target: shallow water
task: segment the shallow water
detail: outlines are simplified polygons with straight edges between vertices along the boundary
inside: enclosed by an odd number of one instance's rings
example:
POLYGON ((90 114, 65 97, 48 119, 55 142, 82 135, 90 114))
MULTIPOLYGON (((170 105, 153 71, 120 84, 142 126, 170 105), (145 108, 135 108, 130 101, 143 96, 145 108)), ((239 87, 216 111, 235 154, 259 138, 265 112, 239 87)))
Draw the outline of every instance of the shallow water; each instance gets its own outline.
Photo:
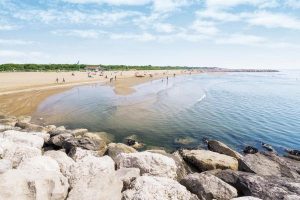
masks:
POLYGON ((64 125, 69 128, 87 128, 92 131, 104 131, 114 135, 116 141, 123 141, 125 137, 136 134, 137 138, 148 146, 161 146, 171 150, 181 147, 190 147, 201 146, 203 137, 221 140, 235 149, 240 150, 246 145, 260 146, 260 142, 270 143, 277 151, 282 152, 285 147, 295 149, 300 148, 300 71, 284 71, 277 73, 241 73, 207 74, 180 76, 167 80, 155 80, 135 87, 136 93, 126 96, 119 96, 115 94, 110 86, 100 85, 79 86, 67 91, 50 97, 41 104, 34 116, 35 119, 43 118, 46 124, 64 125), (184 139, 185 144, 179 144, 178 139, 184 139))

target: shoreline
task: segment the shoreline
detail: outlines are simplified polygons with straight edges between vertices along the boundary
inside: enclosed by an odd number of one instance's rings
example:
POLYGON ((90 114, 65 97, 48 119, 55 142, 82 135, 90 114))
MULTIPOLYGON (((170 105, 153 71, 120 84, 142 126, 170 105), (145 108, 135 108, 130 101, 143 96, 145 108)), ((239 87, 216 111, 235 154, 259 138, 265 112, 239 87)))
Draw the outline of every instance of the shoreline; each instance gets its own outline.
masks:
POLYGON ((147 199, 181 200, 220 199, 232 200, 249 199, 253 200, 272 199, 276 200, 287 199, 298 199, 300 192, 300 150, 287 150, 286 156, 280 156, 268 146, 262 152, 251 146, 245 146, 243 152, 238 152, 218 140, 205 140, 206 148, 180 149, 173 152, 167 152, 163 149, 151 149, 139 152, 139 142, 129 138, 125 143, 115 143, 105 132, 90 132, 86 129, 67 129, 62 126, 58 127, 54 125, 42 126, 31 123, 31 116, 16 117, 0 115, 0 187, 0 199, 33 199, 37 196, 42 199, 47 199, 54 196, 58 199, 114 199, 118 200, 147 199))
MULTIPOLYGON (((134 86, 153 80, 159 79, 168 76, 173 76, 174 72, 177 75, 190 74, 181 70, 153 70, 149 71, 106 71, 99 77, 100 72, 89 72, 93 78, 88 78, 88 72, 74 72, 76 76, 72 76, 70 72, 63 72, 59 73, 55 72, 24 72, 4 73, 0 73, 0 113, 19 116, 22 115, 31 115, 36 109, 40 103, 48 97, 70 89, 77 86, 93 84, 107 84, 114 88, 114 92, 118 95, 128 95, 134 92, 134 86), (54 77, 66 78, 66 83, 54 83, 56 78, 54 77), (140 78, 135 76, 136 73, 141 73, 146 76, 140 78), (112 77, 113 81, 109 82, 112 77), (153 77, 149 77, 151 73, 153 77), (117 76, 116 80, 113 78, 117 76)), ((193 72, 192 74, 197 74, 200 72, 193 72)))

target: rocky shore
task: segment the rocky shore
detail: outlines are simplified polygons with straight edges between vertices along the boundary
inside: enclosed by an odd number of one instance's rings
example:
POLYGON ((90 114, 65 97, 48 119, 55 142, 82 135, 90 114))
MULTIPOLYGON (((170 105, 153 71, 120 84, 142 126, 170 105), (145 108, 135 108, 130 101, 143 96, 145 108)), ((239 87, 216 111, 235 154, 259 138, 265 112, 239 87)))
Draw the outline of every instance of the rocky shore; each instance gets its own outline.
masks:
POLYGON ((44 200, 121 200, 210 200, 214 199, 225 200, 229 199, 240 200, 254 200, 258 199, 269 200, 300 200, 300 156, 298 150, 290 151, 289 157, 279 156, 269 149, 265 152, 258 152, 255 148, 247 147, 243 154, 235 151, 219 141, 207 140, 207 149, 183 149, 170 153, 156 149, 139 152, 135 149, 136 141, 129 139, 129 145, 120 143, 114 143, 103 133, 92 133, 85 129, 68 130, 64 127, 57 127, 53 125, 43 126, 32 124, 30 117, 22 117, 0 116, 0 199, 11 200, 29 200, 33 199, 44 200))

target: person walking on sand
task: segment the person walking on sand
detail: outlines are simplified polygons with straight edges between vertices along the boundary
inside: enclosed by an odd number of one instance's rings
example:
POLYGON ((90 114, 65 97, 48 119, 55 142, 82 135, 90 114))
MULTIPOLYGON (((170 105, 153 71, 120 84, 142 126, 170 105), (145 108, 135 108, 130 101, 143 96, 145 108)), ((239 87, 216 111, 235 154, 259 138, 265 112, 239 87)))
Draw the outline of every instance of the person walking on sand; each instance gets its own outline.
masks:
POLYGON ((56 83, 60 82, 59 81, 58 77, 57 79, 56 77, 56 83))
POLYGON ((115 80, 117 80, 117 76, 115 76, 115 80))
POLYGON ((113 80, 113 78, 110 78, 110 82, 114 81, 113 80))
POLYGON ((64 77, 62 82, 65 83, 65 80, 64 77))

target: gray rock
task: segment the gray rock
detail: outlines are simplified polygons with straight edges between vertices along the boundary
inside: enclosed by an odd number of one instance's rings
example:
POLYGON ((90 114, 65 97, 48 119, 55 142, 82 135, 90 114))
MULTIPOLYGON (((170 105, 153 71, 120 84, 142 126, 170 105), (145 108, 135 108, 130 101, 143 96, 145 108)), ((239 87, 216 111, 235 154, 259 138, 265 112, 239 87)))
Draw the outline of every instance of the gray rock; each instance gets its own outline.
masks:
POLYGON ((73 136, 77 137, 75 136, 81 136, 89 131, 86 129, 76 129, 71 131, 73 136))
POLYGON ((69 133, 63 133, 61 134, 56 135, 52 137, 51 137, 48 143, 52 145, 54 145, 58 147, 62 147, 64 141, 73 137, 73 135, 69 133))
POLYGON ((10 160, 6 159, 1 159, 0 162, 0 174, 1 174, 11 169, 12 169, 12 162, 10 160))
POLYGON ((266 176, 258 175, 251 173, 234 171, 232 170, 224 170, 217 173, 216 172, 216 176, 236 188, 241 195, 246 196, 251 196, 260 198, 266 200, 281 200, 291 195, 300 195, 300 180, 291 179, 282 177, 266 176))
POLYGON ((15 126, 16 122, 17 124, 18 119, 15 117, 11 116, 7 116, 1 115, 0 120, 0 124, 4 125, 15 126))
POLYGON ((63 141, 62 147, 68 152, 73 148, 79 147, 85 149, 95 151, 97 151, 99 155, 104 155, 105 151, 106 153, 107 147, 105 141, 92 140, 92 139, 85 137, 81 138, 69 138, 63 141))
POLYGON ((114 160, 115 160, 115 159, 119 154, 124 153, 136 153, 137 151, 133 148, 124 144, 120 143, 110 143, 108 146, 107 154, 114 160))
POLYGON ((227 155, 233 157, 237 159, 241 159, 243 157, 242 155, 235 151, 230 148, 225 144, 215 140, 211 140, 209 141, 208 142, 208 149, 210 150, 218 153, 227 155))
POLYGON ((3 132, 9 130, 14 130, 18 131, 22 129, 21 128, 9 125, 1 125, 0 123, 0 132, 3 132))
POLYGON ((127 190, 123 192, 123 196, 122 200, 198 200, 197 196, 193 194, 190 193, 184 186, 180 185, 177 181, 167 178, 163 177, 141 176, 136 179, 131 185, 130 189, 127 190))
POLYGON ((141 172, 141 175, 149 175, 154 176, 167 177, 172 179, 176 179, 177 177, 177 167, 175 162, 173 159, 163 155, 154 153, 146 152, 140 152, 138 153, 133 153, 125 154, 127 153, 122 153, 117 156, 115 160, 118 168, 139 168, 141 172))
POLYGON ((20 116, 17 118, 18 122, 25 123, 29 123, 31 120, 32 119, 31 116, 20 116))
POLYGON ((77 148, 73 148, 69 153, 68 156, 70 156, 73 160, 78 161, 84 158, 85 157, 89 156, 93 156, 98 157, 98 152, 89 150, 87 150, 76 147, 77 148))
POLYGON ((240 160, 239 166, 240 170, 247 172, 255 173, 260 175, 273 176, 283 177, 296 178, 300 178, 300 176, 298 172, 300 172, 300 162, 289 160, 290 159, 280 157, 274 154, 272 154, 264 155, 260 153, 255 153, 257 154, 247 154, 244 158, 240 160))
POLYGON ((195 174, 190 174, 180 181, 180 183, 186 187, 190 192, 197 195, 199 199, 207 200, 218 199, 231 199, 235 197, 237 197, 237 190, 233 187, 215 176, 209 174, 205 174, 193 173, 195 174))
POLYGON ((204 150, 181 150, 180 153, 184 160, 189 163, 193 165, 201 171, 204 171, 218 169, 228 169, 237 170, 238 168, 238 163, 237 159, 233 158, 233 157, 222 154, 221 154, 215 152, 204 150))

